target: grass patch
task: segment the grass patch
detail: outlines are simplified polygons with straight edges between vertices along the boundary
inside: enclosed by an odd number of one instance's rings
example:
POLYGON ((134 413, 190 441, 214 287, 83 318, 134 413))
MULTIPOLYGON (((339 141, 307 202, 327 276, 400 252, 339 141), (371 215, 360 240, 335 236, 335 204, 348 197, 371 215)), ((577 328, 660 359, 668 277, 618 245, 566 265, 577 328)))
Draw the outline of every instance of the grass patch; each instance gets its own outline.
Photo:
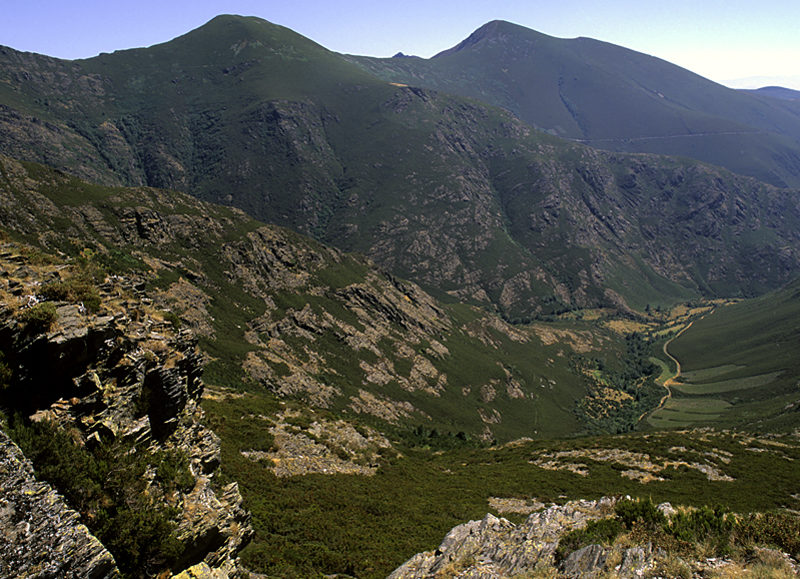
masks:
POLYGON ((767 385, 771 383, 783 373, 779 371, 770 373, 709 383, 697 384, 699 383, 683 384, 678 384, 674 385, 675 389, 683 393, 691 395, 709 395, 742 390, 746 390, 767 385))
POLYGON ((733 405, 723 400, 717 399, 689 399, 673 397, 667 401, 663 407, 652 414, 648 419, 651 425, 657 428, 689 427, 701 423, 706 424, 720 417, 723 413, 733 405))
POLYGON ((704 382, 733 372, 745 368, 745 366, 732 364, 727 364, 693 371, 686 371, 682 372, 682 379, 690 383, 695 383, 704 382))
POLYGON ((669 365, 663 360, 657 357, 649 357, 649 361, 659 367, 660 371, 659 376, 655 379, 657 384, 663 384, 665 381, 674 376, 674 372, 669 365))

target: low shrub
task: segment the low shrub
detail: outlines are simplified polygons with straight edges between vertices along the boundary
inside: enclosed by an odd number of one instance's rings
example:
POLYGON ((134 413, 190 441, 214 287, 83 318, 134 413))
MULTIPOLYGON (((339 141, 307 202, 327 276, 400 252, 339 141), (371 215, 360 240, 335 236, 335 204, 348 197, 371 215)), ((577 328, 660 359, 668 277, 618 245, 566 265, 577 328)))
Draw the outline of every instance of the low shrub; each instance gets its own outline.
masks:
POLYGON ((687 543, 705 543, 710 544, 716 554, 727 554, 731 546, 731 538, 735 523, 735 518, 725 508, 704 506, 700 508, 688 511, 680 511, 674 514, 664 530, 679 541, 687 543))
POLYGON ((633 500, 629 499, 620 500, 615 507, 615 513, 618 520, 629 530, 633 528, 634 524, 638 526, 654 530, 663 527, 667 522, 665 515, 660 511, 650 498, 633 500))
POLYGON ((43 302, 21 311, 19 319, 26 331, 36 334, 48 331, 57 318, 57 313, 55 305, 50 302, 43 302))
POLYGON ((737 542, 746 545, 762 545, 775 547, 790 554, 795 557, 800 557, 800 517, 786 513, 753 513, 739 519, 735 527, 734 533, 737 542))
POLYGON ((87 310, 94 312, 99 310, 101 299, 97 288, 91 279, 87 276, 82 275, 63 280, 46 283, 40 289, 38 294, 47 300, 58 301, 64 301, 76 303, 81 302, 87 310))
POLYGON ((557 562, 563 561, 571 553, 585 546, 595 544, 608 545, 612 544, 615 540, 625 529, 623 524, 618 518, 608 518, 597 520, 589 521, 585 528, 571 531, 561 538, 555 553, 555 557, 557 562))

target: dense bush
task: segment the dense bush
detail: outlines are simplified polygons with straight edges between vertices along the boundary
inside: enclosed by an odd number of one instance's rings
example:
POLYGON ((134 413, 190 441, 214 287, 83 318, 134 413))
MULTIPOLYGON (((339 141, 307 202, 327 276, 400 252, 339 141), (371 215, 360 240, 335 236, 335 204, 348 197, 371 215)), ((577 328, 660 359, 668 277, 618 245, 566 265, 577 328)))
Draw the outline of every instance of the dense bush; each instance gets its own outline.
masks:
POLYGON ((710 544, 718 554, 727 553, 731 545, 731 535, 734 528, 735 518, 722 507, 711 508, 706 506, 690 511, 681 511, 674 514, 664 529, 677 540, 687 543, 698 543, 705 542, 710 544))
POLYGON ((617 518, 624 526, 628 530, 632 529, 635 524, 639 526, 654 530, 665 525, 667 522, 665 515, 658 509, 650 498, 633 500, 627 499, 620 500, 615 507, 615 513, 617 518))
POLYGON ((637 426, 642 415, 657 407, 664 392, 663 388, 656 384, 654 376, 660 369, 650 361, 653 344, 645 340, 641 334, 634 332, 625 337, 626 352, 619 362, 610 365, 598 358, 579 360, 576 370, 595 376, 590 390, 592 394, 579 401, 574 410, 579 419, 585 424, 587 431, 594 433, 610 433, 615 434, 633 431, 637 426), (613 401, 607 399, 606 388, 629 395, 613 401))
POLYGON ((128 577, 151 576, 170 568, 182 551, 182 546, 175 536, 175 510, 166 506, 154 496, 148 485, 147 469, 153 468, 167 491, 176 488, 187 489, 190 476, 185 458, 171 452, 151 453, 120 442, 103 444, 92 451, 76 444, 70 434, 50 423, 29 423, 18 417, 13 420, 9 433, 33 464, 39 478, 47 481, 65 497, 68 503, 80 513, 82 522, 95 534, 114 556, 121 571, 128 577))
POLYGON ((556 550, 555 556, 557 563, 563 560, 571 553, 587 545, 596 544, 610 545, 623 532, 625 528, 622 522, 616 518, 608 518, 588 522, 585 528, 573 530, 562 537, 556 550))
POLYGON ((481 440, 470 436, 462 431, 455 433, 449 431, 445 432, 440 432, 435 428, 419 425, 412 428, 400 430, 398 434, 404 443, 412 447, 428 448, 434 450, 450 450, 458 448, 478 448, 485 445, 481 440))
POLYGON ((19 314, 19 319, 27 332, 36 334, 48 331, 57 318, 57 312, 54 304, 49 302, 44 302, 25 309, 19 314))

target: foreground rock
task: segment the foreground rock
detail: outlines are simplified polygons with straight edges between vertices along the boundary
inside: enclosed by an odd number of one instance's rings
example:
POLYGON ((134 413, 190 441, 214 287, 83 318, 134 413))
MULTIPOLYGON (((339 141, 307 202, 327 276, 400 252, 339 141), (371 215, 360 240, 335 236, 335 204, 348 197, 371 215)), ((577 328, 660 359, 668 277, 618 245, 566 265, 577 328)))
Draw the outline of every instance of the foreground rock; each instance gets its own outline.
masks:
MULTIPOLYGON (((65 290, 65 301, 40 302, 49 294, 43 287, 76 288, 73 268, 60 265, 35 265, 9 245, 0 252, 0 350, 4 371, 3 406, 36 422, 48 421, 69 434, 85 452, 119 440, 138 455, 182 457, 184 463, 168 481, 151 466, 145 472, 144 495, 174 513, 171 520, 182 551, 177 555, 176 570, 203 563, 216 573, 237 574, 237 554, 253 534, 236 483, 221 487, 211 484, 220 462, 220 441, 202 422, 204 413, 198 405, 204 386, 201 380, 202 358, 192 333, 177 330, 147 303, 140 280, 113 277, 93 289, 99 305, 90 310, 81 302, 74 304, 65 290)), ((4 433, 0 443, 2 466, 0 473, 0 532, 5 539, 0 554, 0 575, 7 576, 10 569, 31 568, 22 576, 51 577, 103 577, 117 574, 114 559, 78 520, 79 516, 46 484, 35 481, 32 466, 4 433)))
MULTIPOLYGON (((571 501, 563 505, 553 505, 533 513, 522 523, 517 525, 488 513, 482 521, 471 521, 453 528, 436 550, 417 554, 392 573, 388 579, 430 579, 437 578, 488 579, 534 577, 591 578, 595 577, 629 579, 641 577, 790 577, 800 575, 800 564, 787 553, 750 544, 743 558, 708 557, 707 545, 694 552, 695 557, 688 556, 689 552, 668 552, 648 539, 636 538, 636 532, 625 534, 611 544, 588 544, 564 553, 558 546, 570 531, 585 528, 590 521, 609 518, 614 515, 617 498, 603 498, 596 501, 571 501)), ((657 507, 668 518, 677 512, 668 502, 657 507)))
POLYGON ((532 572, 544 566, 552 566, 553 556, 561 536, 568 531, 585 526, 589 520, 602 518, 612 514, 616 500, 605 498, 597 501, 574 501, 562 506, 553 506, 530 515, 524 523, 518 526, 505 519, 489 514, 481 521, 472 521, 454 528, 435 551, 422 553, 415 556, 391 574, 389 579, 420 579, 432 577, 460 577, 479 578, 508 577, 532 572))

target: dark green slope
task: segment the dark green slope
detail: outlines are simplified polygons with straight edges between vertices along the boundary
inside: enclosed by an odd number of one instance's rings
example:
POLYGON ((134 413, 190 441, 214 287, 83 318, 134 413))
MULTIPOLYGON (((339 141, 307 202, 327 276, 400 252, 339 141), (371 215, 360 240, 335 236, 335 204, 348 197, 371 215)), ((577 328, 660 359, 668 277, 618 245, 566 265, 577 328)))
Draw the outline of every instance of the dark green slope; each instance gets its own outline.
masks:
POLYGON ((800 101, 800 91, 778 86, 768 86, 757 89, 740 89, 744 92, 754 95, 765 96, 771 98, 789 101, 800 101))
POLYGON ((490 305, 516 321, 574 306, 608 305, 641 308, 701 294, 754 294, 783 284, 798 270, 798 210, 792 194, 700 164, 657 157, 608 154, 536 132, 506 112, 461 97, 409 87, 394 86, 294 32, 258 19, 223 16, 173 41, 145 49, 128 50, 83 61, 67 62, 5 49, 0 55, 0 149, 101 183, 155 186, 181 190, 206 200, 234 205, 265 221, 285 225, 343 249, 364 252, 386 269, 422 283, 441 297, 490 305))
POLYGON ((484 25, 460 44, 429 59, 409 58, 378 59, 366 57, 349 57, 374 74, 393 81, 465 95, 506 108, 530 124, 556 134, 612 150, 677 154, 709 162, 782 186, 800 185, 800 118, 796 110, 726 88, 662 60, 607 43, 586 38, 558 39, 507 22, 495 21, 484 25))

